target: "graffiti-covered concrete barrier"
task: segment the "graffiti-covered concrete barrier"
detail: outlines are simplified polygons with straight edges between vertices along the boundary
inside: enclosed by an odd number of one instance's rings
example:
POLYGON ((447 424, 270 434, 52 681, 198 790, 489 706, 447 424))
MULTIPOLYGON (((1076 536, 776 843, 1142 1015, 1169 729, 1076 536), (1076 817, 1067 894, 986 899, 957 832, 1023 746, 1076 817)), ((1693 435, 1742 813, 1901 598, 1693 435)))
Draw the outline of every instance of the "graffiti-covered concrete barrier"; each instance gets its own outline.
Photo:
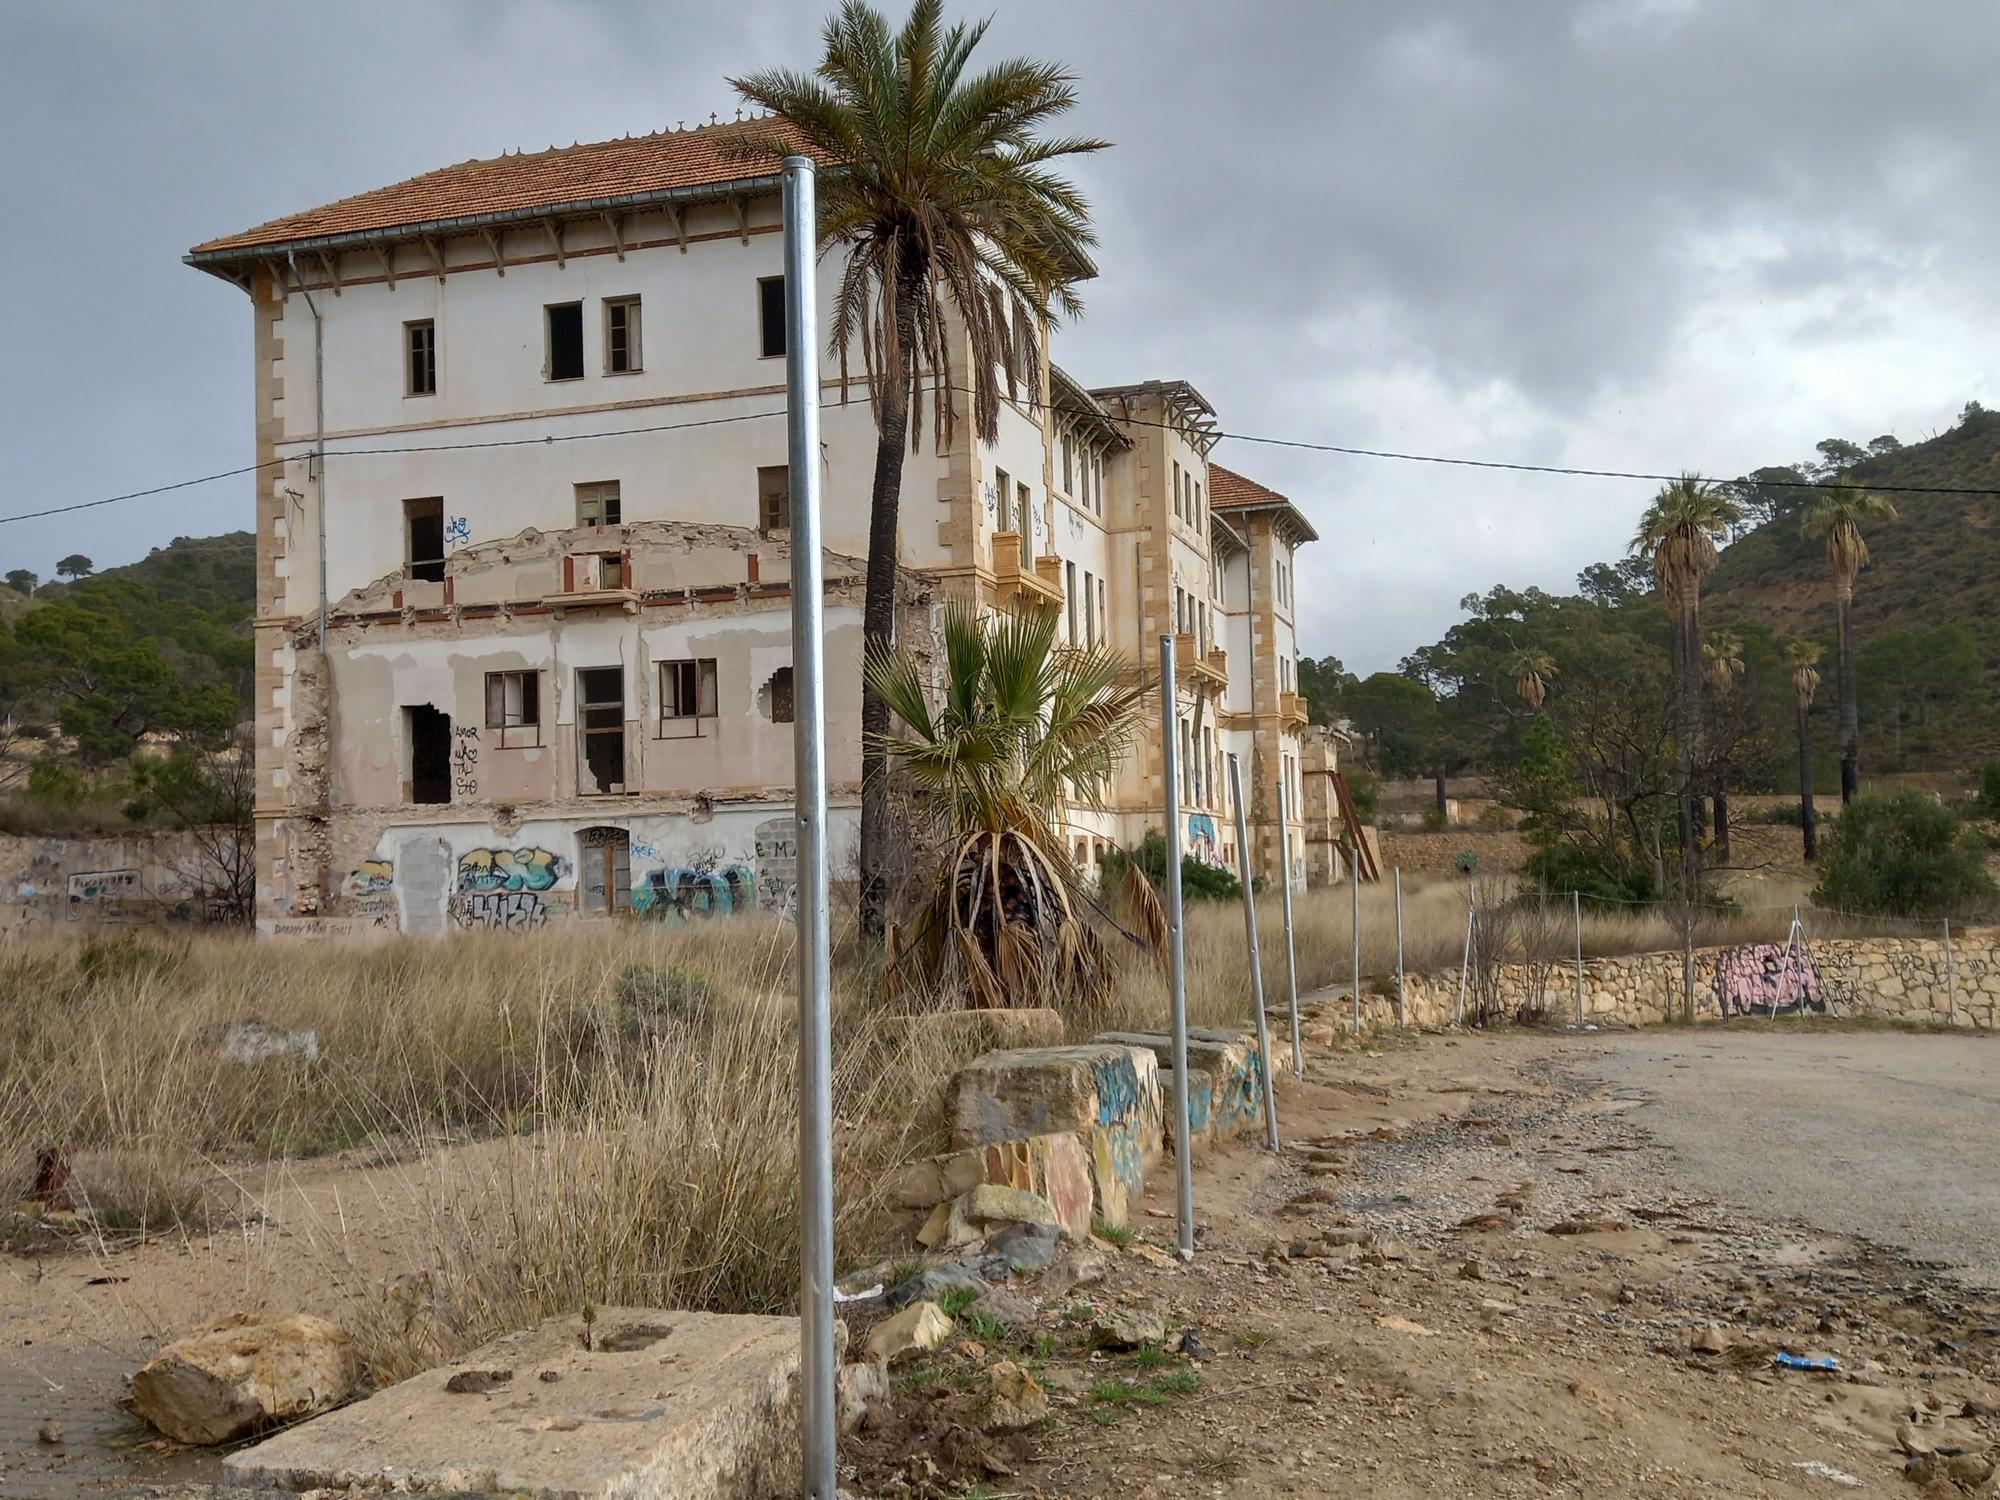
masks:
MULTIPOLYGON (((1262 1072, 1255 1035, 1197 1028, 1188 1033, 1190 1131, 1197 1141, 1211 1137, 1227 1138, 1261 1125, 1263 1099, 1262 1072)), ((1096 1042, 1147 1048, 1163 1070, 1163 1101, 1171 1097, 1172 1038, 1165 1033, 1105 1033, 1095 1038, 1096 1042)), ((1290 1063, 1288 1056, 1273 1059, 1273 1072, 1290 1063)), ((1174 1127, 1171 1106, 1166 1109, 1168 1130, 1174 1127)))
MULTIPOLYGON (((1813 940, 1799 947, 1767 943, 1695 950, 1696 1020, 1807 1014, 1992 1030, 2000 1004, 2000 932, 1979 928, 1953 938, 1949 960, 1941 937, 1813 940)), ((1587 1024, 1637 1026, 1677 1021, 1683 1017, 1683 953, 1667 951, 1585 961, 1583 1019, 1587 1024)), ((1576 980, 1571 963, 1547 965, 1503 964, 1492 977, 1500 1012, 1510 1017, 1538 1013, 1558 1022, 1576 1020, 1576 980)), ((1456 1016, 1459 974, 1455 971, 1407 977, 1409 1023, 1432 1030, 1449 1025, 1456 1016)), ((1365 996, 1364 1020, 1379 1027, 1394 1024, 1394 1001, 1383 994, 1365 996)))

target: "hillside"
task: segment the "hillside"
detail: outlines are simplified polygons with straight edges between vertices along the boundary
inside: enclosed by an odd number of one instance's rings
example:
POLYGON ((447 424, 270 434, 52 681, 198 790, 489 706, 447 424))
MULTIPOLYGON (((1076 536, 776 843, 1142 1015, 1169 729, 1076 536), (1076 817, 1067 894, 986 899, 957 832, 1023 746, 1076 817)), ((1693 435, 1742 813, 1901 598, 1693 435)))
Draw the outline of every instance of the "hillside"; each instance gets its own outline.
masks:
MULTIPOLYGON (((1876 769, 1929 768, 2000 753, 2000 496, 1895 493, 1900 519, 1879 523, 1866 534, 1873 562, 1856 584, 1855 615, 1864 702, 1870 721, 1876 769)), ((1821 541, 1801 536, 1799 512, 1811 494, 1765 489, 1760 492, 1776 513, 1725 549, 1703 595, 1704 626, 1755 623, 1784 636, 1806 635, 1832 642, 1836 619, 1821 541)), ((1867 455, 1840 468, 1862 486, 2000 487, 2000 413, 1970 408, 1962 424, 1930 440, 1867 455)))

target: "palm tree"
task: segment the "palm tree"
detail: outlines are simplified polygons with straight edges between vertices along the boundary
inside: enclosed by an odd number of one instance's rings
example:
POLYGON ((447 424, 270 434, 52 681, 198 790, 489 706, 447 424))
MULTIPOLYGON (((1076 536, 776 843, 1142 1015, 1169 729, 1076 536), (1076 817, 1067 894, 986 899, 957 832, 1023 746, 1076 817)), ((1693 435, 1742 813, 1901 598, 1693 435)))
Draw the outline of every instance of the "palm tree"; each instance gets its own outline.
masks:
POLYGON ((1092 1002, 1107 994, 1114 973, 1063 840, 1062 813, 1072 799, 1099 809, 1116 760, 1129 749, 1152 686, 1104 647, 1055 649, 1059 614, 1052 608, 1005 616, 984 615, 969 601, 951 599, 943 607, 943 694, 935 712, 926 688, 930 667, 894 649, 868 655, 864 677, 906 727, 880 738, 880 747, 908 776, 935 839, 947 851, 930 897, 905 934, 889 929, 890 989, 962 993, 974 1007, 1092 1002))
POLYGON ((1803 535, 1825 538, 1827 562, 1834 581, 1838 636, 1838 682, 1840 725, 1840 768, 1842 805, 1851 802, 1858 789, 1858 710, 1855 680, 1855 650, 1852 625, 1852 603, 1855 578, 1869 560, 1869 550, 1860 530, 1862 523, 1897 519, 1898 513, 1891 503, 1844 479, 1826 488, 1804 517, 1803 535))
POLYGON ((1538 712, 1545 701, 1549 680, 1559 674, 1559 669, 1549 653, 1539 648, 1530 647, 1517 650, 1509 663, 1517 694, 1531 709, 1538 712))
MULTIPOLYGON (((1703 676, 1718 699, 1726 697, 1745 670, 1742 638, 1732 630, 1724 629, 1712 633, 1702 647, 1703 676)), ((1712 765, 1713 837, 1718 860, 1726 866, 1731 856, 1728 805, 1723 766, 1719 754, 1712 765)))
POLYGON ((1685 895, 1692 896, 1696 867, 1696 822, 1693 805, 1696 746, 1701 734, 1699 598, 1702 577, 1718 562, 1718 543, 1742 514, 1737 501, 1692 473, 1664 486, 1643 515, 1632 544, 1633 553, 1650 557, 1654 579, 1668 606, 1672 621, 1672 663, 1675 700, 1679 827, 1685 895))
MULTIPOLYGON (((934 442, 948 445, 957 415, 957 385, 970 386, 972 426, 981 441, 996 440, 1004 379, 1010 396, 1021 383, 1039 392, 1041 342, 1055 315, 1081 312, 1074 286, 1093 272, 1087 249, 1095 241, 1085 200, 1051 164, 1107 145, 1095 139, 1039 136, 1039 129, 1074 106, 1073 76, 1052 65, 1013 59, 975 73, 968 66, 988 23, 943 25, 941 0, 916 0, 900 32, 863 0, 848 0, 823 29, 824 54, 814 74, 774 69, 730 81, 744 99, 776 113, 815 152, 833 164, 820 190, 819 246, 843 257, 830 336, 845 387, 850 352, 858 343, 878 432, 864 604, 864 636, 869 651, 885 651, 893 640, 903 448, 919 448, 925 385, 932 386, 934 442)), ((864 681, 860 913, 867 933, 883 930, 892 817, 883 751, 889 708, 864 681)), ((746 149, 781 157, 798 143, 767 138, 746 149)))
POLYGON ((1814 804, 1813 769, 1810 739, 1809 714, 1821 678, 1816 666, 1822 654, 1819 644, 1804 640, 1795 640, 1788 645, 1785 655, 1792 668, 1795 689, 1798 748, 1800 809, 1804 860, 1810 864, 1816 857, 1816 816, 1814 804))

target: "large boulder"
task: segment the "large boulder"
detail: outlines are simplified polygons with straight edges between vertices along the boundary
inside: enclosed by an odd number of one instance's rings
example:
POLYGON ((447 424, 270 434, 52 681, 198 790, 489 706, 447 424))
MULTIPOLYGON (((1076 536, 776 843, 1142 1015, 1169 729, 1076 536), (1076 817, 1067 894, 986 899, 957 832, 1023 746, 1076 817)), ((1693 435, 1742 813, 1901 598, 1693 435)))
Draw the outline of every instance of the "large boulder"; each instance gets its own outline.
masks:
POLYGON ((132 1408, 166 1436, 183 1443, 209 1445, 230 1441, 270 1426, 298 1421, 336 1407, 356 1391, 364 1371, 356 1345, 333 1324, 307 1313, 261 1322, 243 1314, 223 1319, 159 1351, 131 1379, 132 1408))

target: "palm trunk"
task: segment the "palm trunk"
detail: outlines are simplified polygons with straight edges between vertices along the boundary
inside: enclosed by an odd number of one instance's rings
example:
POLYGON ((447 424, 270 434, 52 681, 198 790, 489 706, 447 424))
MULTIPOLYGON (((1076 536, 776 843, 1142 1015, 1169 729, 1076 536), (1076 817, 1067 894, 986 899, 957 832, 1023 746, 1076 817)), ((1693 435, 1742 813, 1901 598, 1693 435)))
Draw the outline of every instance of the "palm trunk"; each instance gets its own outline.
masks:
MULTIPOLYGON (((900 489, 908 437, 909 387, 907 378, 888 382, 878 425, 878 444, 872 492, 863 620, 865 650, 871 653, 893 649, 898 566, 900 489)), ((864 936, 879 937, 886 926, 890 852, 896 847, 885 753, 879 738, 889 730, 889 707, 864 679, 861 704, 862 732, 862 795, 859 860, 859 920, 864 936)), ((903 371, 911 370, 917 358, 916 285, 908 284, 900 291, 896 331, 903 371)))
POLYGON ((1808 864, 1816 860, 1816 814, 1814 804, 1813 769, 1809 728, 1809 705, 1801 701, 1797 707, 1797 726, 1799 765, 1799 787, 1803 857, 1808 864))
POLYGON ((1718 770, 1713 791, 1713 841, 1718 864, 1726 866, 1730 860, 1730 826, 1727 794, 1722 785, 1720 772, 1718 770))
POLYGON ((1851 802, 1858 791, 1858 712, 1852 620, 1852 584, 1844 582, 1837 584, 1838 658, 1838 687, 1840 702, 1840 766, 1842 806, 1851 802))
POLYGON ((1698 832, 1695 805, 1695 749, 1699 731, 1698 664, 1698 617, 1694 608, 1679 610, 1674 617, 1673 654, 1674 689, 1677 697, 1676 732, 1677 821, 1684 895, 1690 895, 1695 877, 1698 832))
POLYGON ((1441 763, 1433 770, 1434 793, 1435 807, 1440 816, 1444 816, 1448 813, 1445 770, 1441 763))

